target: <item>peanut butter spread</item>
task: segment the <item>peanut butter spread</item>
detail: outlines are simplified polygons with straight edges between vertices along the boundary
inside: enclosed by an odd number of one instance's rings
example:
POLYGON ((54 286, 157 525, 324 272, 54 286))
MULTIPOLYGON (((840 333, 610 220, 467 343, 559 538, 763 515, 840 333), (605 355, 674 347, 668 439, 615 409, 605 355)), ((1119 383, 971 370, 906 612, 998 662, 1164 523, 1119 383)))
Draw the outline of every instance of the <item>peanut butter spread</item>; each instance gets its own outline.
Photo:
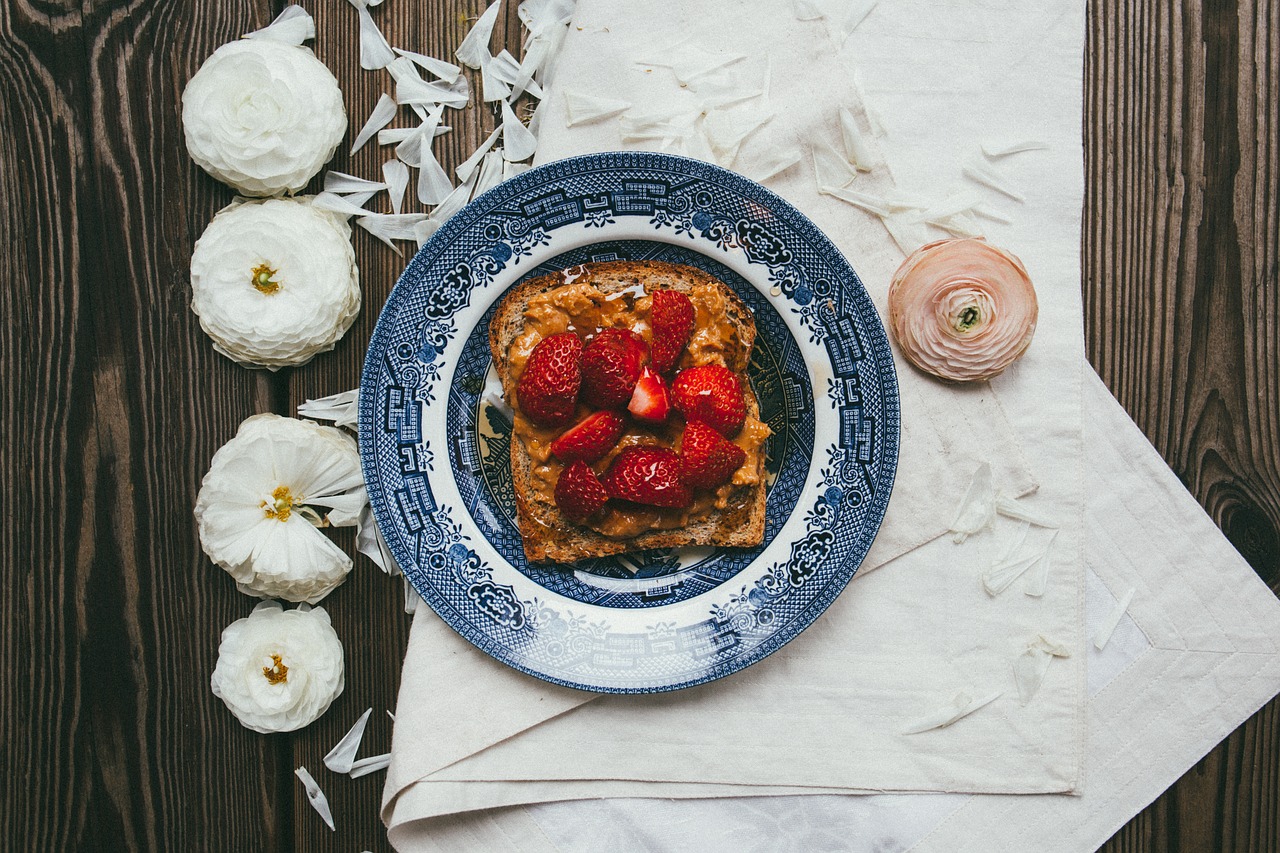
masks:
MULTIPOLYGON (((565 285, 530 297, 524 317, 524 330, 508 346, 508 396, 513 396, 532 350, 544 337, 570 331, 589 343, 599 329, 618 328, 634 330, 651 343, 648 321, 651 299, 642 286, 606 294, 590 283, 575 281, 574 270, 565 270, 565 285)), ((673 530, 693 524, 713 511, 727 509, 742 486, 758 486, 764 473, 764 443, 772 431, 749 411, 743 428, 733 440, 744 452, 747 458, 730 483, 712 492, 698 491, 690 508, 672 509, 611 502, 601 515, 587 525, 608 538, 627 539, 650 530, 673 530)), ((697 282, 687 294, 696 311, 694 332, 677 369, 720 363, 740 374, 745 373, 750 356, 734 324, 728 320, 724 293, 714 285, 697 282)), ((563 464, 551 454, 550 446, 564 429, 539 427, 519 412, 519 400, 512 400, 515 411, 513 429, 531 459, 531 481, 540 501, 551 503, 563 464)), ((612 451, 591 466, 602 474, 619 452, 630 446, 645 444, 674 448, 682 433, 684 421, 674 410, 666 423, 651 427, 629 421, 626 432, 612 451)), ((592 409, 580 403, 575 421, 585 417, 592 409)))

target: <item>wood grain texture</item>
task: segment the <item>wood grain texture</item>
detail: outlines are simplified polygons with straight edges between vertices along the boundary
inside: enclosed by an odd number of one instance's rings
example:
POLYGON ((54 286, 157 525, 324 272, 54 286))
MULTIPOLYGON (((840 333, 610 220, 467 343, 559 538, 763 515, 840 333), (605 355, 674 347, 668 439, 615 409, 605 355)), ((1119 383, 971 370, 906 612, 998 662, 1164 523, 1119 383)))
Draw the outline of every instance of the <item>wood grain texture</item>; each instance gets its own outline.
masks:
MULTIPOLYGON (((377 313, 406 261, 357 228, 354 236, 365 308, 339 347, 300 369, 273 374, 245 370, 216 354, 190 311, 189 258, 195 239, 232 192, 190 164, 181 139, 181 89, 216 46, 269 21, 285 0, 83 2, 15 0, 0 5, 0 198, 0 329, 0 365, 9 387, 0 400, 0 560, 5 594, 0 606, 0 850, 387 850, 378 812, 383 773, 352 781, 324 769, 321 758, 366 707, 374 707, 362 754, 385 752, 408 629, 401 586, 359 555, 351 579, 324 602, 347 651, 347 689, 323 719, 296 735, 261 736, 240 727, 207 687, 221 630, 253 606, 200 551, 190 510, 209 459, 244 417, 265 410, 288 415, 301 400, 355 387, 377 313), (291 770, 306 764, 329 794, 339 830, 330 833, 310 808, 291 770)), ((1091 361, 1167 460, 1272 589, 1280 588, 1280 233, 1279 192, 1280 0, 1151 1, 1096 0, 1090 4, 1086 76, 1085 306, 1091 361)), ((1107 851, 1280 851, 1280 702, 1270 703, 1110 841, 1107 851)), ((359 68, 356 12, 347 2, 305 0, 319 28, 314 50, 341 82, 354 135, 391 78, 359 68)), ((392 43, 448 59, 485 0, 391 0, 371 12, 392 43)), ((446 114, 453 131, 434 144, 440 161, 452 170, 496 124, 493 111, 474 98, 471 107, 446 114)), ((374 178, 391 152, 372 143, 352 157, 343 145, 330 167, 374 178)), ((492 45, 519 51, 515 3, 507 3, 492 45)))
MULTIPOLYGON (((1090 4, 1086 57, 1084 295, 1089 359, 1157 449, 1265 582, 1280 592, 1280 288, 1278 284, 1280 151, 1280 4, 1274 0, 1160 3, 1135 0, 1099 0, 1090 4)), ((1280 700, 1274 700, 1212 751, 1166 793, 1115 835, 1105 851, 1280 851, 1280 700)))

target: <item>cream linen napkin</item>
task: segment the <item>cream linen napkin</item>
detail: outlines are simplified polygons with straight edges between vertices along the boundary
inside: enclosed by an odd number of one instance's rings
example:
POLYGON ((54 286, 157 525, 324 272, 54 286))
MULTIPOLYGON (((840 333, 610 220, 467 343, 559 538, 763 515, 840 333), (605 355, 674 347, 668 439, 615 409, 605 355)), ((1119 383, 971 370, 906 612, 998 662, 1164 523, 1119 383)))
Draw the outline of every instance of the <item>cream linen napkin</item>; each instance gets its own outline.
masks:
MULTIPOLYGON (((598 697, 551 687, 499 666, 462 641, 425 609, 416 618, 405 670, 383 816, 394 828, 433 815, 525 802, 639 794, 670 797, 868 790, 1059 792, 1078 788, 1083 702, 1083 656, 1054 661, 1040 693, 1025 707, 1018 702, 1009 667, 1030 640, 1040 633, 1079 648, 1081 589, 1080 379, 1082 355, 1078 277, 1080 80, 1078 67, 1053 83, 1054 108, 1046 112, 1059 145, 1037 176, 1056 190, 1021 214, 1019 249, 1042 293, 1042 324, 1031 352, 999 389, 1045 477, 1032 505, 1063 525, 1048 588, 1041 599, 1023 595, 1019 586, 992 600, 980 587, 983 545, 931 541, 894 561, 892 570, 862 576, 808 632, 758 666, 704 687, 656 697, 598 697), (948 729, 905 736, 908 722, 944 707, 959 691, 1005 693, 995 703, 948 729)), ((847 63, 821 21, 797 21, 785 5, 704 3, 677 7, 650 2, 609 9, 602 3, 582 3, 551 88, 631 99, 639 109, 683 96, 675 79, 633 64, 687 38, 716 51, 771 58, 770 105, 778 117, 743 150, 743 166, 820 134, 838 142, 837 106, 861 110, 847 63)), ((974 466, 985 459, 1002 468, 1005 489, 1028 491, 1015 441, 989 388, 952 390, 900 366, 904 403, 904 454, 887 520, 868 565, 875 565, 945 531, 974 466)), ((901 255, 878 222, 844 203, 818 195, 807 163, 767 183, 806 212, 843 248, 879 302, 901 255)), ((564 131, 562 98, 552 96, 544 107, 542 147, 545 157, 622 147, 615 122, 564 131)), ((874 193, 892 185, 885 169, 858 178, 858 189, 874 193)))

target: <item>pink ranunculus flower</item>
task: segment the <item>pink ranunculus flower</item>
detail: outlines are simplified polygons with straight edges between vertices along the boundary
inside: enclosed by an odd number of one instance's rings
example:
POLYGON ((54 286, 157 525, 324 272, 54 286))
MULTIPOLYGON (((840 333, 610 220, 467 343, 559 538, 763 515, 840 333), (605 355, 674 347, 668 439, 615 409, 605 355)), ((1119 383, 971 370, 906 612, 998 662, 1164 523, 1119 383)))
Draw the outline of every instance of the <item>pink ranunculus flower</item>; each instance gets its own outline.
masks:
POLYGON ((1003 371, 1024 353, 1033 338, 1038 312, 1037 296, 1023 264, 1016 256, 979 238, 943 239, 918 248, 901 264, 891 283, 889 293, 889 324, 906 358, 917 368, 946 380, 958 382, 990 379, 1003 371))

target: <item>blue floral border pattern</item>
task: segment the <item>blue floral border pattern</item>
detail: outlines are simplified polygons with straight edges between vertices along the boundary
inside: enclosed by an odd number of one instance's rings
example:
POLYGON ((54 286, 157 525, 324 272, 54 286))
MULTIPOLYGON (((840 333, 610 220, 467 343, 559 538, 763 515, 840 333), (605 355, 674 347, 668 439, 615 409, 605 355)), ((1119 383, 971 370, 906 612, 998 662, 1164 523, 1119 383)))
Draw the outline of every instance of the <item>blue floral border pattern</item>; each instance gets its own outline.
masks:
POLYGON ((896 467, 899 427, 897 387, 887 338, 862 284, 836 248, 809 220, 769 190, 716 166, 670 155, 631 152, 581 156, 535 168, 479 197, 448 222, 412 260, 383 309, 370 346, 361 383, 360 440, 362 462, 375 517, 398 562, 428 604, 463 637, 504 663, 554 683, 604 692, 647 692, 675 689, 721 677, 762 659, 805 629, 843 589, 865 555, 884 515, 896 467), (613 631, 604 609, 589 615, 519 596, 514 588, 496 581, 449 508, 436 501, 429 480, 434 471, 434 452, 422 441, 424 409, 435 401, 444 352, 459 334, 453 317, 509 266, 532 258, 561 227, 604 228, 621 218, 643 216, 663 241, 682 237, 708 245, 707 255, 740 251, 748 263, 764 266, 774 289, 830 360, 827 400, 837 413, 837 433, 826 447, 827 463, 821 470, 821 491, 805 514, 805 534, 752 585, 711 607, 706 620, 684 626, 662 621, 660 608, 643 633, 613 631))

